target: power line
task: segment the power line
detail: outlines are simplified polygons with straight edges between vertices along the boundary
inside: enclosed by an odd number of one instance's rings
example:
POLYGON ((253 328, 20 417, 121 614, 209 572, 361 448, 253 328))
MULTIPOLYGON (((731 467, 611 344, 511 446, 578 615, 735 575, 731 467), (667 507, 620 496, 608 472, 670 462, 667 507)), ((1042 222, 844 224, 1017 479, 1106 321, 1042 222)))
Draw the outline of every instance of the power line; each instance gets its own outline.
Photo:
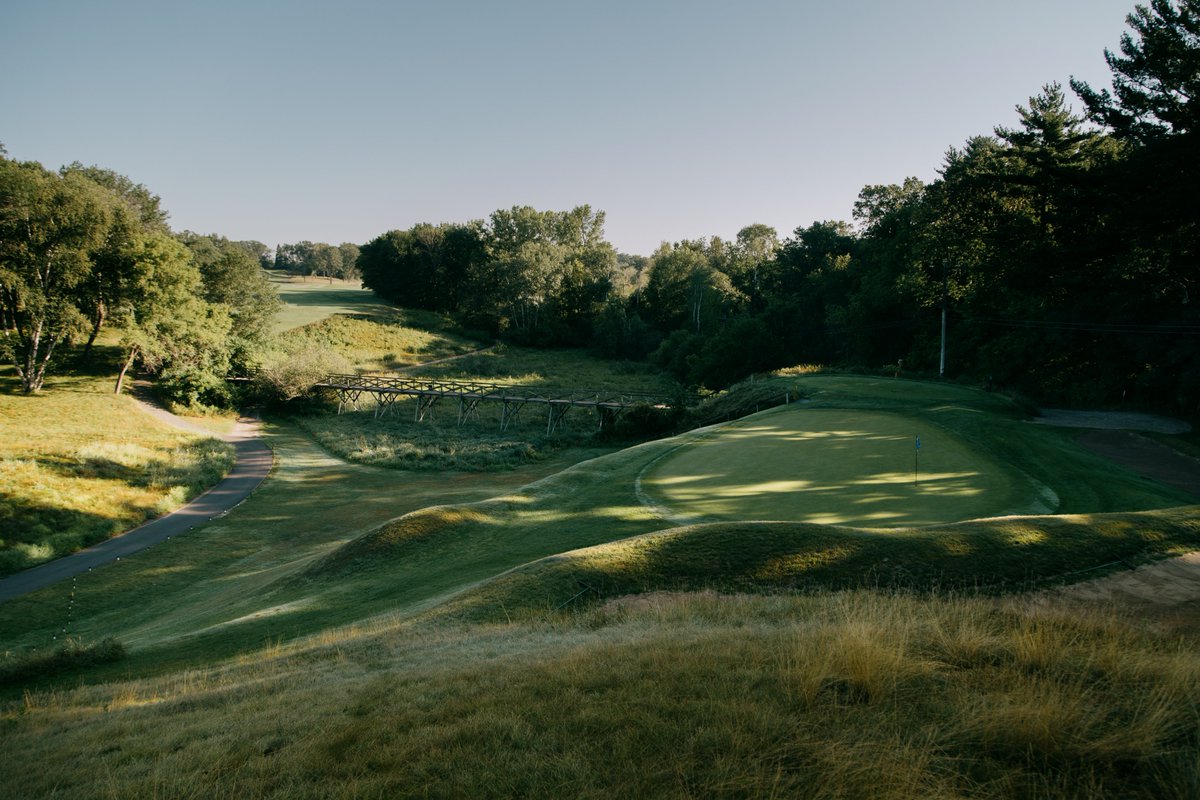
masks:
POLYGON ((1016 328, 1103 333, 1195 335, 1200 335, 1200 324, 1167 322, 1150 324, 1140 323, 1106 322, 1084 322, 1041 320, 1018 320, 988 317, 967 316, 964 320, 976 324, 1016 328))

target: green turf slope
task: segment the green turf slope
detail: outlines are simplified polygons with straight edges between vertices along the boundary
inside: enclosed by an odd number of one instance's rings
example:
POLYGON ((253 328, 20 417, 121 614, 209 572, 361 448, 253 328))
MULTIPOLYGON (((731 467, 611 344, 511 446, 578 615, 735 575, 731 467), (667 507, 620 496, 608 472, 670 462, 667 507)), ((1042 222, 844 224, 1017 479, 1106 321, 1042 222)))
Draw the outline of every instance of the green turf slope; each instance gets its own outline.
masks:
MULTIPOLYGON (((487 589, 491 577, 510 569, 518 577, 529 563, 555 568, 522 587, 501 591, 490 608, 501 614, 508 607, 554 608, 594 584, 604 595, 677 585, 770 586, 887 584, 933 588, 1023 584, 1125 558, 1147 557, 1195 546, 1194 509, 1132 513, 1185 505, 1183 495, 1129 474, 1085 452, 1063 433, 1021 421, 1019 410, 1005 399, 955 387, 914 384, 901 400, 886 396, 893 383, 874 390, 871 379, 838 378, 812 393, 812 402, 801 407, 765 411, 728 426, 698 430, 587 461, 503 497, 468 505, 450 505, 416 511, 335 549, 278 590, 290 600, 300 591, 319 596, 325 606, 362 602, 364 585, 373 585, 370 595, 404 613, 430 609, 446 599, 487 589), (855 527, 810 523, 735 522, 679 528, 636 488, 653 480, 658 470, 724 436, 778 429, 781 419, 833 423, 842 431, 848 418, 907 430, 910 422, 930 433, 923 448, 941 472, 990 472, 1001 476, 994 485, 975 478, 979 495, 950 496, 951 507, 939 524, 855 527), (983 512, 998 515, 1048 496, 1079 513, 1071 516, 1002 516, 955 523, 983 512), (618 567, 592 572, 576 551, 593 548, 618 567), (820 409, 819 403, 872 404, 899 408, 894 414, 874 409, 820 409)), ((904 491, 921 487, 891 487, 897 507, 904 491)), ((699 461, 695 469, 715 469, 699 461)))
POLYGON ((681 527, 552 556, 513 570, 467 592, 435 611, 435 615, 487 621, 541 616, 550 611, 580 608, 619 596, 665 590, 715 589, 727 592, 862 588, 1002 592, 1027 588, 1086 569, 1123 560, 1133 561, 1200 548, 1200 522, 1195 507, 1131 513, 996 518, 917 528, 865 529, 787 522, 715 523, 681 527))

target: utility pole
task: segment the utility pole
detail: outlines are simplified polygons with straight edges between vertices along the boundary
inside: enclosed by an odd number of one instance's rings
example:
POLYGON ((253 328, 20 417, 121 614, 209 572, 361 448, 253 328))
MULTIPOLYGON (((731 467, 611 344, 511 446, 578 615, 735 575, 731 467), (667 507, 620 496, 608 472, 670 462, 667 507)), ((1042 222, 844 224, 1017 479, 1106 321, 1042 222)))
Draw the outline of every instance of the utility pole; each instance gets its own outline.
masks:
POLYGON ((943 259, 942 266, 943 290, 941 308, 941 336, 939 378, 944 380, 945 374, 946 348, 948 301, 948 292, 947 261, 943 259))

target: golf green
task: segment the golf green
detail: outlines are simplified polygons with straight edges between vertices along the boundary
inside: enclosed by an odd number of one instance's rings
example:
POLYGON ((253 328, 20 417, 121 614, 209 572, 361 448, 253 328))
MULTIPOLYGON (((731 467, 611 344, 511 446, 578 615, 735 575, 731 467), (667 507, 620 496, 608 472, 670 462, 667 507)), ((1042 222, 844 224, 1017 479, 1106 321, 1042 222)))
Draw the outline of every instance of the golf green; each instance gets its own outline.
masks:
POLYGON ((1037 511, 1038 498, 1032 495, 1027 482, 992 460, 975 453, 950 434, 926 422, 899 414, 843 410, 807 410, 796 405, 763 413, 704 433, 652 466, 641 478, 642 492, 677 516, 719 520, 776 520, 879 527, 910 526, 1037 511))

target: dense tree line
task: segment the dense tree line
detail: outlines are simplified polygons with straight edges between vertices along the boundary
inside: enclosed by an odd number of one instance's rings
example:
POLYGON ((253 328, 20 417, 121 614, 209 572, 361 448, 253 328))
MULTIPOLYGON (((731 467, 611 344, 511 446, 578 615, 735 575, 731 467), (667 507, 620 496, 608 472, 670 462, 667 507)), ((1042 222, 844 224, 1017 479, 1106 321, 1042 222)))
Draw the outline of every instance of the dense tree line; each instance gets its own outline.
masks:
POLYGON ((785 239, 765 224, 746 225, 731 242, 717 237, 663 244, 648 257, 619 254, 604 237, 604 213, 585 205, 564 212, 525 207, 496 210, 488 219, 389 231, 362 246, 303 242, 270 248, 260 242, 171 233, 157 196, 116 172, 74 164, 52 173, 37 163, 0 160, 0 354, 15 366, 24 391, 38 391, 63 347, 79 341, 87 353, 105 325, 121 331, 124 371, 139 362, 185 402, 214 402, 224 393, 223 374, 255 365, 277 300, 259 269, 270 265, 303 275, 354 278, 398 305, 442 311, 489 335, 538 346, 590 346, 607 357, 653 360, 690 385, 722 386, 753 372, 805 362, 938 372, 942 318, 948 321, 946 374, 1071 403, 1128 400, 1200 412, 1200 315, 1197 311, 1200 225, 1200 0, 1155 0, 1131 13, 1118 52, 1105 52, 1112 74, 1112 91, 1070 82, 1083 108, 1076 114, 1062 86, 1050 83, 1019 109, 1016 128, 999 127, 949 150, 935 180, 863 187, 849 222, 831 220, 798 227, 785 239))
POLYGON ((39 392, 66 347, 84 340, 81 356, 87 357, 103 327, 117 329, 122 355, 115 388, 120 393, 128 370, 136 364, 154 374, 170 398, 185 404, 217 404, 227 399, 226 373, 251 366, 266 340, 267 326, 280 301, 263 276, 252 248, 219 237, 171 233, 158 197, 144 187, 113 171, 74 163, 54 173, 36 162, 13 161, 0 149, 0 356, 14 366, 23 392, 39 392))
POLYGON ((387 232, 363 246, 358 261, 364 285, 399 305, 456 313, 469 325, 518 342, 540 345, 583 345, 591 338, 593 321, 610 298, 621 292, 626 274, 613 247, 603 237, 604 214, 585 205, 565 212, 539 211, 527 206, 495 211, 487 221, 441 225, 419 224, 408 230, 387 232))
POLYGON ((496 211, 488 220, 390 231, 364 246, 359 261, 365 285, 399 304, 452 312, 502 337, 540 344, 590 344, 606 356, 652 359, 689 384, 722 386, 755 371, 806 362, 938 372, 942 310, 948 318, 947 373, 1060 401, 1086 403, 1128 400, 1200 411, 1200 322, 1196 301, 1200 268, 1200 133, 1197 122, 1200 82, 1200 1, 1157 0, 1134 10, 1118 53, 1105 53, 1114 78, 1112 92, 1071 82, 1084 108, 1076 114, 1060 84, 1049 84, 1020 108, 1017 127, 999 127, 948 151, 935 181, 864 187, 853 210, 853 222, 825 221, 799 227, 784 241, 769 226, 749 225, 732 242, 714 238, 664 244, 646 260, 618 255, 603 238, 603 214, 584 206, 570 212, 496 211))

